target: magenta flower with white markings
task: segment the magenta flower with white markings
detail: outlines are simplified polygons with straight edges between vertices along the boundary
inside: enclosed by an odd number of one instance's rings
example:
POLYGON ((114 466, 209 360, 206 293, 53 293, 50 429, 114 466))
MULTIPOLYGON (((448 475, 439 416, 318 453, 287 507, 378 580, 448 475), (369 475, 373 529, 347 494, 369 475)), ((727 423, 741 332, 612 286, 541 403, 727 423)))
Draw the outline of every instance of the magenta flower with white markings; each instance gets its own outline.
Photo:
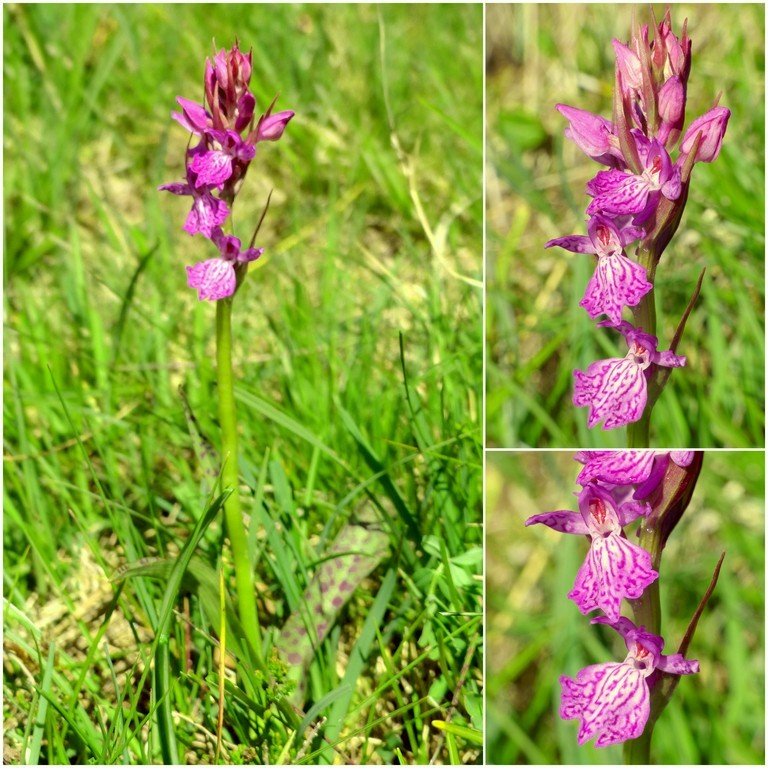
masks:
POLYGON ((602 314, 606 314, 614 326, 622 321, 622 308, 636 306, 653 287, 647 279, 646 268, 626 256, 624 247, 642 237, 644 232, 641 228, 627 225, 620 228, 614 220, 598 213, 591 217, 587 224, 588 236, 576 235, 553 239, 545 243, 545 248, 558 246, 572 252, 594 254, 598 257, 595 271, 587 286, 584 298, 579 303, 593 319, 602 314))
POLYGON ((596 736, 595 747, 604 747, 636 738, 642 734, 650 715, 650 693, 649 678, 656 670, 675 675, 686 675, 699 673, 699 661, 685 659, 681 654, 663 655, 664 641, 662 637, 646 631, 625 617, 614 621, 606 617, 596 617, 591 622, 608 624, 624 638, 628 653, 624 661, 620 663, 611 662, 592 665, 581 670, 575 680, 565 675, 560 677, 562 689, 560 715, 563 719, 579 719, 578 744, 582 745, 596 736))
POLYGON ((576 479, 577 483, 584 487, 593 482, 607 483, 618 486, 644 482, 650 476, 657 452, 646 450, 584 450, 577 452, 574 459, 584 465, 576 479))
MULTIPOLYGON (((591 363, 586 372, 574 370, 575 384, 573 398, 574 405, 578 407, 589 406, 588 425, 590 429, 603 420, 603 429, 612 429, 638 420, 642 416, 648 398, 648 380, 652 365, 667 367, 683 367, 687 359, 670 351, 657 352, 658 339, 625 321, 615 327, 624 335, 629 350, 624 358, 611 358, 591 363)), ((604 322, 597 325, 611 325, 604 322)))
POLYGON ((195 153, 189 166, 191 170, 197 174, 196 186, 209 185, 220 189, 233 173, 233 164, 237 161, 247 166, 255 155, 255 147, 244 142, 238 133, 229 130, 225 131, 208 130, 205 135, 214 141, 207 148, 195 153))
POLYGON ((722 557, 715 570, 710 586, 692 618, 676 654, 663 656, 664 641, 660 635, 661 617, 660 590, 658 584, 662 556, 667 540, 687 509, 703 465, 702 451, 667 451, 629 450, 625 451, 579 451, 573 458, 584 465, 576 480, 584 487, 576 493, 579 511, 562 510, 534 515, 525 520, 525 525, 542 524, 563 533, 589 537, 589 551, 576 576, 574 587, 568 594, 584 615, 599 609, 604 614, 591 619, 591 624, 607 624, 623 637, 628 652, 624 661, 594 664, 579 671, 575 678, 560 676, 561 690, 560 717, 579 720, 578 745, 594 740, 597 748, 644 737, 624 750, 625 764, 650 764, 649 753, 653 724, 672 696, 678 680, 670 676, 698 673, 699 663, 685 658, 700 615, 715 587, 722 557), (621 615, 622 607, 632 612, 633 621, 621 615), (627 527, 636 521, 640 523, 631 534, 627 527))
POLYGON ((225 235, 219 227, 212 233, 212 239, 219 249, 221 256, 201 262, 187 268, 188 280, 189 287, 198 289, 198 300, 219 300, 232 295, 236 287, 236 276, 235 265, 239 263, 246 263, 257 260, 263 253, 263 248, 249 248, 241 251, 241 242, 237 237, 225 235))
POLYGON ((536 515, 526 520, 526 525, 543 524, 562 533, 589 535, 591 539, 590 550, 576 577, 574 588, 568 595, 585 615, 599 608, 614 621, 619 619, 622 598, 638 598, 647 586, 658 578, 658 573, 652 569, 649 553, 623 536, 623 527, 651 511, 648 504, 635 501, 616 502, 609 489, 590 483, 578 495, 579 513, 564 510, 536 515))
POLYGON ((220 258, 214 258, 187 267, 188 286, 198 290, 198 297, 199 301, 208 300, 218 300, 230 296, 234 293, 236 285, 236 276, 233 265, 229 262, 220 258))
POLYGON ((211 238, 214 230, 222 225, 230 215, 230 211, 225 201, 212 194, 213 187, 208 185, 198 186, 195 179, 195 175, 188 167, 187 172, 187 182, 178 182, 161 185, 158 189, 175 195, 192 197, 192 207, 182 228, 191 235, 202 234, 207 238, 211 238))
POLYGON ((662 196, 671 201, 677 200, 681 193, 681 168, 672 162, 666 150, 657 139, 649 140, 637 131, 633 131, 637 151, 641 161, 643 170, 638 174, 616 169, 605 171, 598 171, 597 176, 587 184, 587 193, 594 198, 587 207, 586 212, 591 215, 601 212, 615 216, 633 215, 633 224, 641 225, 653 214, 662 196))

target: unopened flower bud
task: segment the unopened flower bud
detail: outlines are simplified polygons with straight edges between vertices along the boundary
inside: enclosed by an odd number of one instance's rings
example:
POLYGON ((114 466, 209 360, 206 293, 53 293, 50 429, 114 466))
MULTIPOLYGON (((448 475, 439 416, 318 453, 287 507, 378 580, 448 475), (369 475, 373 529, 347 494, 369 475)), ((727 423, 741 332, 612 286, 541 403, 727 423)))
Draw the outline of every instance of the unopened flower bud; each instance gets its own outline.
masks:
POLYGON ((665 76, 675 75, 679 77, 685 88, 690 71, 691 63, 690 57, 691 51, 691 42, 687 35, 687 19, 683 25, 682 37, 678 39, 671 29, 670 13, 668 9, 664 18, 657 28, 657 35, 654 45, 666 54, 664 69, 665 76))
POLYGON ((661 550, 688 506, 702 468, 703 458, 703 451, 692 451, 690 452, 672 452, 667 463, 662 481, 650 496, 653 510, 645 523, 649 531, 658 531, 661 550))
POLYGON ((280 139, 288 123, 295 114, 292 110, 287 110, 272 115, 268 114, 263 116, 259 121, 256 132, 256 142, 263 141, 276 141, 280 139))
POLYGON ((639 92, 642 87, 642 76, 641 63, 638 55, 627 46, 614 38, 613 45, 616 55, 616 60, 620 70, 624 86, 639 92))
POLYGON ((600 116, 581 109, 558 103, 555 108, 571 123, 565 130, 565 136, 576 144, 583 152, 596 161, 606 165, 615 165, 618 159, 623 165, 623 158, 613 131, 612 123, 600 116))
POLYGON ((177 102, 182 106, 182 113, 172 112, 171 116, 181 124, 186 130, 195 135, 202 135, 212 124, 210 117, 203 107, 189 100, 182 97, 177 97, 177 102))
POLYGON ((686 98, 685 89, 678 76, 673 76, 666 81, 658 93, 658 108, 660 117, 664 122, 672 124, 676 123, 684 115, 686 98))
POLYGON ((660 122, 657 138, 668 150, 677 142, 680 136, 684 122, 686 96, 685 87, 679 77, 673 75, 664 84, 658 92, 658 111, 660 122))
POLYGON ((698 134, 702 134, 698 149, 695 158, 695 162, 713 162, 719 154, 730 115, 730 110, 724 107, 715 107, 693 121, 688 128, 680 145, 680 152, 687 155, 692 149, 698 134))

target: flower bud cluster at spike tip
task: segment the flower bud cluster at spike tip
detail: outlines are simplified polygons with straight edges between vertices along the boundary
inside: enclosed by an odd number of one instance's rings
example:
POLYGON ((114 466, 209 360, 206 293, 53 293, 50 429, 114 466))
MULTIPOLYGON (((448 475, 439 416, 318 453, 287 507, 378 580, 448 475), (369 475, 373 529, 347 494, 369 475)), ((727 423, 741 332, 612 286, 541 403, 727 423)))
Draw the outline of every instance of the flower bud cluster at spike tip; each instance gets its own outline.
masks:
MULTIPOLYGON (((685 23, 680 37, 673 34, 669 9, 660 22, 638 28, 629 42, 612 41, 616 64, 612 120, 569 105, 559 104, 555 107, 568 122, 564 135, 589 157, 604 166, 586 185, 586 193, 591 199, 586 208, 588 234, 553 238, 544 247, 558 246, 575 253, 595 254, 595 271, 580 303, 591 319, 607 317, 600 325, 618 327, 630 344, 623 310, 632 309, 638 323, 652 330, 655 318, 651 294, 659 259, 677 229, 686 203, 692 168, 696 162, 714 162, 720 151, 731 111, 718 105, 691 122, 684 132, 688 82, 691 69, 691 44, 685 23), (649 323, 648 312, 654 313, 649 323)), ((657 365, 681 365, 684 359, 673 355, 666 361, 628 356, 627 361, 601 361, 590 365, 586 374, 576 370, 575 405, 591 405, 588 421, 590 429, 602 420, 606 430, 640 420, 647 405, 647 384, 657 365), (642 358, 643 365, 633 367, 642 358)), ((650 408, 666 381, 662 376, 650 408)), ((654 352, 659 341, 652 336, 654 352)))
POLYGON ((596 737, 595 746, 602 747, 637 738, 642 734, 650 717, 652 702, 662 696, 671 696, 671 689, 658 685, 663 676, 687 675, 699 672, 699 662, 686 660, 681 654, 663 655, 664 639, 650 630, 658 630, 658 625, 648 628, 621 615, 622 601, 627 599, 632 607, 651 599, 645 594, 649 587, 657 593, 658 565, 649 550, 635 542, 623 529, 636 521, 640 523, 637 534, 656 524, 662 525, 667 513, 680 517, 688 502, 701 466, 701 451, 673 451, 627 450, 623 451, 580 451, 573 457, 583 465, 576 479, 582 490, 576 492, 579 512, 563 510, 534 515, 526 520, 525 525, 543 524, 560 533, 588 536, 590 543, 587 557, 578 572, 573 590, 567 595, 584 615, 599 609, 604 614, 591 618, 591 624, 607 624, 624 639, 627 650, 625 661, 594 664, 579 671, 575 679, 564 675, 559 678, 562 688, 560 715, 563 719, 578 719, 580 723, 577 739, 580 746, 596 737))
POLYGON ((162 185, 158 188, 176 195, 192 197, 192 207, 183 228, 190 235, 201 234, 220 250, 218 256, 187 267, 188 286, 198 290, 198 300, 219 300, 233 295, 245 270, 245 264, 260 257, 264 249, 250 247, 242 251, 240 239, 223 233, 222 227, 230 216, 232 203, 256 154, 256 144, 265 141, 273 142, 280 139, 294 112, 288 110, 272 114, 276 99, 260 117, 256 118, 256 100, 250 89, 252 70, 252 53, 242 54, 237 41, 231 50, 222 49, 206 62, 204 79, 205 106, 181 97, 176 97, 182 112, 171 112, 172 117, 199 142, 186 150, 186 181, 162 185))

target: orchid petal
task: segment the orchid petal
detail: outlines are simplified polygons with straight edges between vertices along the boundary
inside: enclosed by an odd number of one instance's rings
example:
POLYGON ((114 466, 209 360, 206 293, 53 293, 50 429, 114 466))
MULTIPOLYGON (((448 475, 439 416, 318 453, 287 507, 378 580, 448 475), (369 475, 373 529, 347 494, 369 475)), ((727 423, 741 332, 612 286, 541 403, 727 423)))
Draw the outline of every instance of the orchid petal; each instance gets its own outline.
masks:
POLYGON ((526 520, 525 525, 543 524, 559 532, 571 534, 588 534, 588 528, 581 514, 577 512, 566 510, 552 512, 535 515, 526 520))
POLYGON ((560 679, 562 691, 560 714, 565 719, 581 719, 577 742, 582 745, 598 734, 595 747, 604 747, 634 738, 642 733, 650 713, 649 692, 647 682, 641 673, 626 664, 609 663, 590 666, 580 671, 575 681, 563 675, 560 679))
POLYGON ((234 269, 231 263, 221 258, 215 258, 187 267, 188 281, 189 287, 198 289, 198 297, 199 301, 208 300, 217 300, 233 295, 236 285, 236 277, 234 269))
POLYGON ((651 568, 650 556, 647 551, 616 534, 593 538, 589 552, 577 575, 573 590, 568 595, 585 615, 591 611, 600 608, 614 623, 620 616, 621 599, 626 598, 633 599, 639 597, 647 586, 658 578, 658 573, 651 568))

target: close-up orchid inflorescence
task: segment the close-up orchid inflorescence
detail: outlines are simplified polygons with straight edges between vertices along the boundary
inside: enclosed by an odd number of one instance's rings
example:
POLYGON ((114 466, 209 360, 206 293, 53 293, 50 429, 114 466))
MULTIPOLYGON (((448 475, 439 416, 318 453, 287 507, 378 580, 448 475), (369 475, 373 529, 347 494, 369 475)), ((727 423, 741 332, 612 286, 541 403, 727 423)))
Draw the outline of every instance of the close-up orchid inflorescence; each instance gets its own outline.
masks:
POLYGON ((629 349, 626 358, 595 361, 584 371, 576 370, 573 404, 589 408, 588 425, 591 429, 601 422, 604 430, 627 425, 629 447, 648 447, 650 414, 669 377, 671 368, 685 366, 686 358, 675 353, 687 319, 700 290, 701 278, 691 293, 691 299, 668 346, 657 338, 654 286, 659 259, 678 228, 686 204, 694 164, 714 161, 718 156, 731 112, 715 103, 709 111, 693 120, 684 132, 687 85, 691 68, 691 43, 684 22, 681 37, 673 33, 669 9, 660 22, 636 28, 628 44, 613 40, 616 61, 612 121, 573 106, 559 104, 555 107, 569 122, 564 134, 594 161, 606 167, 587 182, 587 235, 570 235, 549 240, 544 247, 558 246, 574 253, 594 254, 597 266, 580 304, 592 319, 605 316, 598 326, 615 328, 626 338, 629 349), (623 317, 625 308, 631 310, 632 323, 623 317))
POLYGON ((665 643, 662 635, 659 584, 661 556, 666 542, 688 505, 701 470, 704 455, 699 451, 627 451, 581 451, 574 458, 584 465, 576 480, 583 487, 577 494, 578 511, 562 510, 534 515, 525 524, 542 524, 562 533, 586 535, 590 543, 586 559, 576 575, 573 589, 567 595, 584 615, 601 610, 603 615, 591 617, 591 624, 607 624, 625 640, 627 655, 624 661, 593 664, 577 672, 576 677, 560 676, 561 692, 560 717, 580 720, 577 738, 579 746, 596 737, 595 746, 602 747, 625 742, 625 762, 648 762, 653 724, 670 699, 680 676, 699 672, 699 661, 684 658, 699 617, 714 588, 719 569, 718 563, 711 585, 691 619, 677 653, 662 656, 665 643), (621 615, 624 600, 634 619, 621 615), (636 520, 640 524, 633 533, 629 528, 636 520))
POLYGON ((171 113, 173 118, 199 142, 186 150, 186 181, 166 184, 158 188, 176 195, 192 196, 192 207, 182 228, 190 235, 201 234, 210 240, 219 252, 217 256, 187 267, 188 286, 198 290, 198 300, 218 300, 232 296, 244 276, 247 264, 261 257, 264 248, 253 248, 256 231, 248 248, 242 249, 240 239, 224 233, 222 227, 230 216, 233 203, 256 152, 256 144, 265 141, 278 141, 294 114, 293 110, 272 113, 277 97, 263 115, 256 119, 256 100, 249 88, 252 72, 252 53, 243 54, 236 43, 230 51, 221 50, 211 59, 206 59, 204 82, 206 107, 182 97, 176 98, 183 111, 171 113))

